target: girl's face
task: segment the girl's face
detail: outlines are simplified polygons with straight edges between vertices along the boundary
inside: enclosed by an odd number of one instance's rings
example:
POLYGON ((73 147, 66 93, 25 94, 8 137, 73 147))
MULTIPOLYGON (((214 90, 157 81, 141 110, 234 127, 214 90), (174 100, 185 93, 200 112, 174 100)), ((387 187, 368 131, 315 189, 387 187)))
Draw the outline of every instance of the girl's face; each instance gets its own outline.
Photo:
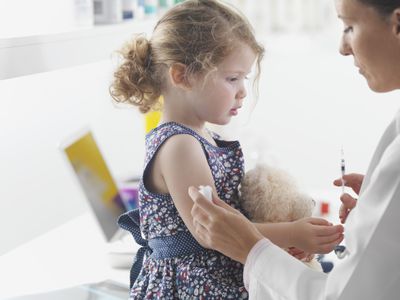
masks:
POLYGON ((340 49, 341 55, 352 55, 354 58, 354 63, 361 73, 366 79, 370 88, 377 92, 385 92, 400 88, 400 44, 398 18, 395 13, 386 19, 373 8, 365 5, 356 0, 335 0, 338 17, 344 22, 344 29, 340 49))
POLYGON ((215 124, 223 125, 228 123, 232 117, 237 115, 247 94, 245 83, 246 77, 250 72, 256 58, 254 51, 248 46, 242 43, 239 43, 233 52, 228 56, 218 65, 217 70, 202 78, 193 79, 191 84, 193 96, 192 99, 198 118, 205 121, 215 124))

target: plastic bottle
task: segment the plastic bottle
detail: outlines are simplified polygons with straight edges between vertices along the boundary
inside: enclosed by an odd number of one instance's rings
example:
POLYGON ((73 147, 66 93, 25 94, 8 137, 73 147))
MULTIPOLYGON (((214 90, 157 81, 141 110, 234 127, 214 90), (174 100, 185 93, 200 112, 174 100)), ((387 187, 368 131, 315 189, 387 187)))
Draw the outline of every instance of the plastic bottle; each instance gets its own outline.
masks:
POLYGON ((78 27, 85 26, 92 26, 94 22, 93 9, 93 4, 92 0, 74 0, 74 9, 75 25, 80 26, 78 27))
POLYGON ((144 9, 145 15, 153 15, 157 13, 158 1, 156 0, 145 0, 144 3, 144 9))
POLYGON ((109 24, 118 23, 122 21, 122 0, 93 0, 94 10, 94 16, 95 24, 109 24))

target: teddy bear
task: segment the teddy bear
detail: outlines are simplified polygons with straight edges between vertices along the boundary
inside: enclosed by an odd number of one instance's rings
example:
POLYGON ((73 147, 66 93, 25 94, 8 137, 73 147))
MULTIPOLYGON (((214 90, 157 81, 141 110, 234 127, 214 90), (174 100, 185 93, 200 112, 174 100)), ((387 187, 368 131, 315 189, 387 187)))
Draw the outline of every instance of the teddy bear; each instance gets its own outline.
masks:
MULTIPOLYGON (((259 164, 253 169, 245 173, 239 188, 241 205, 247 215, 253 222, 266 223, 289 222, 311 216, 315 203, 313 199, 299 190, 294 178, 284 171, 265 164, 259 164)), ((305 264, 314 269, 322 271, 320 263, 314 257, 308 257, 302 260, 305 264)))

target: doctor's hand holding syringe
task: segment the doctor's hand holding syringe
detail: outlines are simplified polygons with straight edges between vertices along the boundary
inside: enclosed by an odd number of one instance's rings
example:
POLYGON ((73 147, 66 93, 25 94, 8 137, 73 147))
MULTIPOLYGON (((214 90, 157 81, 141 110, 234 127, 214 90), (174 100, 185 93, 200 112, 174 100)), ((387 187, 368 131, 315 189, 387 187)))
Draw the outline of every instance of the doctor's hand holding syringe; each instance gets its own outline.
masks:
MULTIPOLYGON (((342 177, 335 180, 334 183, 335 186, 345 186, 349 187, 359 196, 360 189, 365 175, 355 173, 351 173, 342 175, 342 177)), ((341 223, 345 223, 347 217, 351 210, 355 207, 357 203, 357 199, 353 197, 349 194, 343 192, 340 198, 342 202, 339 213, 339 216, 341 223)))
POLYGON ((346 171, 343 146, 341 152, 341 159, 340 164, 341 178, 334 180, 334 186, 341 186, 342 190, 342 194, 340 198, 342 202, 339 212, 339 217, 342 224, 344 224, 350 211, 355 207, 357 203, 357 199, 353 197, 349 194, 345 192, 345 186, 350 187, 358 196, 360 192, 361 187, 364 177, 364 175, 353 173, 346 175, 346 171))

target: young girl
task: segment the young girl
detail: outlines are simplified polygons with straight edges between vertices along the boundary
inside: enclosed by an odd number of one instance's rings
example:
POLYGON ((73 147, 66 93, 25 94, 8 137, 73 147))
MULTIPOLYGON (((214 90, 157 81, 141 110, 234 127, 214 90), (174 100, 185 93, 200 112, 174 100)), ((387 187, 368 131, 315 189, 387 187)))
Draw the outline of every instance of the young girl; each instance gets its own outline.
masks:
POLYGON ((251 27, 245 18, 231 7, 215 0, 188 0, 172 8, 159 20, 149 40, 139 35, 122 50, 124 61, 114 75, 115 79, 111 87, 111 94, 116 101, 132 103, 145 113, 158 104, 160 94, 164 97, 161 124, 146 136, 146 154, 144 170, 139 189, 140 211, 131 211, 121 216, 119 222, 122 227, 132 232, 137 242, 143 246, 139 251, 131 273, 131 299, 248 299, 248 294, 243 285, 242 265, 215 251, 203 248, 197 241, 190 213, 193 203, 188 194, 188 187, 193 184, 210 186, 228 204, 240 209, 237 199, 238 186, 243 174, 243 158, 240 143, 224 141, 204 127, 207 122, 223 125, 228 123, 232 117, 237 115, 246 95, 245 79, 256 61, 258 68, 265 50, 256 40, 251 27))

